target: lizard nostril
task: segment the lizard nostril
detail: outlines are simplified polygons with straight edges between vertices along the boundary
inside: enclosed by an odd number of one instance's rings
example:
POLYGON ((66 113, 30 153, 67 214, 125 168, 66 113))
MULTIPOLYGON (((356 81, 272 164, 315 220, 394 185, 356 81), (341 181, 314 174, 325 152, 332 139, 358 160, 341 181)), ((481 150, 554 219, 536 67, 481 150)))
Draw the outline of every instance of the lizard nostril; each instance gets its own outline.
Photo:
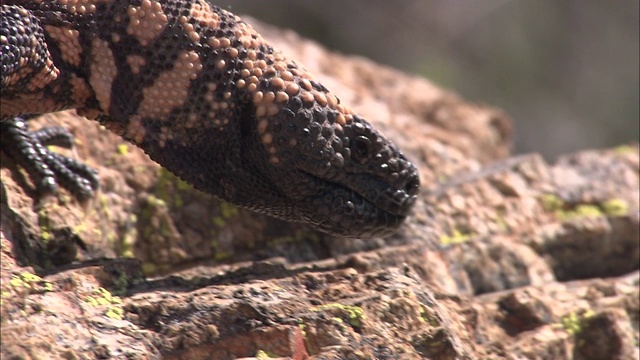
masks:
POLYGON ((361 164, 363 164, 369 160, 371 152, 371 142, 368 137, 362 136, 358 136, 355 140, 352 147, 351 155, 354 160, 361 164))
POLYGON ((412 195, 417 193, 420 185, 418 176, 416 175, 417 176, 413 176, 404 184, 404 189, 407 193, 412 195))

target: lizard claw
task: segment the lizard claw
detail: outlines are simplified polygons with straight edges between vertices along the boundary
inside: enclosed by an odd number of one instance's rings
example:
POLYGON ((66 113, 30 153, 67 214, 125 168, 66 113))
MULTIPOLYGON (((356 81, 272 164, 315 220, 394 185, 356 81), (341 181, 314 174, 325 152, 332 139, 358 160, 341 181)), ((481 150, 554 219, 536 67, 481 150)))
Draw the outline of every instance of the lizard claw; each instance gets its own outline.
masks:
POLYGON ((18 165, 22 166, 36 185, 39 194, 46 195, 56 193, 58 185, 67 189, 77 198, 82 201, 92 197, 99 186, 97 171, 79 161, 51 151, 45 147, 50 145, 71 148, 73 144, 73 135, 67 129, 60 127, 49 127, 34 131, 29 131, 24 119, 20 117, 0 121, 0 135, 3 145, 3 149, 18 165))

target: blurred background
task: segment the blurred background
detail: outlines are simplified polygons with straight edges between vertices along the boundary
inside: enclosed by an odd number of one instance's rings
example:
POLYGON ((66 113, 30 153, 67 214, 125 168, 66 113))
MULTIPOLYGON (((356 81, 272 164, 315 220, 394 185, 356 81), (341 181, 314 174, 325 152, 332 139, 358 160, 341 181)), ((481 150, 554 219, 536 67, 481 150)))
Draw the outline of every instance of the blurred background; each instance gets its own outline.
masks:
POLYGON ((515 121, 515 153, 538 151, 550 160, 561 154, 588 148, 600 148, 638 141, 640 129, 639 58, 639 0, 604 1, 600 0, 407 0, 397 1, 373 0, 274 0, 266 1, 244 0, 213 0, 215 4, 240 15, 247 14, 270 24, 289 28, 338 52, 364 56, 407 72, 417 74, 458 93, 470 101, 491 104, 505 109, 515 121))

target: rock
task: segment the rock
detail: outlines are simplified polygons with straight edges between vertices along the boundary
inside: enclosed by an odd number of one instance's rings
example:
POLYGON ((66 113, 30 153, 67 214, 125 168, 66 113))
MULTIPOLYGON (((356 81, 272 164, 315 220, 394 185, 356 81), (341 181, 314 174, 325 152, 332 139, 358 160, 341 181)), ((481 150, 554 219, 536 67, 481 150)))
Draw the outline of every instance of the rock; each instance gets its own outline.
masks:
POLYGON ((420 169, 423 190, 411 217, 397 233, 385 239, 339 239, 247 211, 202 195, 157 166, 138 150, 102 128, 69 112, 44 116, 30 126, 54 124, 69 127, 78 139, 76 154, 100 171, 102 189, 97 198, 81 205, 64 192, 39 202, 27 180, 3 153, 0 224, 1 236, 0 271, 2 358, 227 359, 245 358, 332 359, 627 359, 638 358, 640 300, 639 193, 638 144, 566 155, 550 165, 537 154, 510 156, 511 122, 500 110, 467 102, 419 77, 407 75, 363 59, 332 53, 292 33, 256 24, 267 39, 316 75, 320 81, 399 144, 420 169))
POLYGON ((636 344, 633 334, 633 330, 629 321, 627 315, 623 309, 612 309, 587 317, 584 321, 583 327, 580 332, 576 335, 577 345, 574 351, 574 355, 576 359, 594 360, 607 358, 614 360, 631 359, 637 357, 636 344))

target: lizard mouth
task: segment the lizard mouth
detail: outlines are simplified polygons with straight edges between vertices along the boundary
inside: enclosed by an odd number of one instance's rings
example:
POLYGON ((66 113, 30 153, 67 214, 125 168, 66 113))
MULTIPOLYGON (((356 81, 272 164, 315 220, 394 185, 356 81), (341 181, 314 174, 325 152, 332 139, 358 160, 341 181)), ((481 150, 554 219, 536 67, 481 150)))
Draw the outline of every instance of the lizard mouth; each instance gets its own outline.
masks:
POLYGON ((417 177, 406 180, 403 188, 391 186, 386 182, 366 174, 350 174, 350 186, 338 182, 324 180, 314 175, 304 172, 306 176, 310 177, 313 181, 324 185, 320 187, 322 190, 308 198, 300 209, 303 219, 323 231, 334 235, 346 237, 369 237, 389 235, 403 222, 417 198, 418 182, 417 177))

